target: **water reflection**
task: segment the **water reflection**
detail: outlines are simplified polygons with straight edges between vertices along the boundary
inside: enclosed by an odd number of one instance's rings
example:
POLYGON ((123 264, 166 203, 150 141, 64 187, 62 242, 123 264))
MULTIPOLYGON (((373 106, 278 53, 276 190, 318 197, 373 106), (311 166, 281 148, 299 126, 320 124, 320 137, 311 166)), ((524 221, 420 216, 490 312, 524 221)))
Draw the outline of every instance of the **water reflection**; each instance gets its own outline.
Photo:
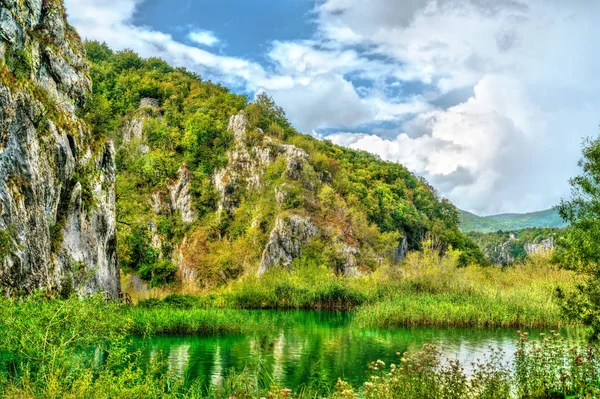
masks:
POLYGON ((516 349, 517 333, 513 330, 436 329, 432 328, 406 328, 394 330, 371 330, 358 328, 350 323, 351 315, 346 313, 298 311, 291 314, 295 322, 292 326, 282 327, 267 334, 204 337, 184 336, 173 336, 153 338, 142 346, 143 360, 147 361, 161 351, 168 359, 171 371, 186 378, 218 384, 230 369, 241 371, 248 367, 256 367, 260 364, 281 386, 297 388, 310 382, 333 385, 339 376, 357 386, 366 380, 367 363, 380 359, 388 364, 398 362, 396 352, 419 351, 425 343, 433 343, 443 348, 446 356, 457 359, 467 366, 473 361, 482 358, 491 348, 504 350, 504 361, 510 362, 516 349))

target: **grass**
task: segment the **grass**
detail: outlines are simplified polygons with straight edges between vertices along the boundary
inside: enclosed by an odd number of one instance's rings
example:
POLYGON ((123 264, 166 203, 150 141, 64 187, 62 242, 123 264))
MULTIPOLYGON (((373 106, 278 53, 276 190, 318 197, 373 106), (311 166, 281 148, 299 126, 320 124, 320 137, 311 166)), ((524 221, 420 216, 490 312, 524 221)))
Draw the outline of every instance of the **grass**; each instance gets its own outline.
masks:
POLYGON ((452 255, 441 258, 434 256, 429 258, 424 254, 410 254, 404 265, 402 281, 397 290, 382 300, 358 308, 355 319, 357 323, 372 327, 390 327, 423 325, 444 326, 537 328, 544 327, 560 327, 569 326, 570 322, 564 318, 554 297, 555 292, 558 287, 568 290, 575 286, 578 278, 572 273, 558 268, 550 263, 550 254, 533 256, 525 263, 506 268, 472 266, 465 268, 456 268, 452 255))
MULTIPOLYGON (((555 328, 570 326, 570 322, 564 318, 554 297, 557 287, 567 291, 574 288, 579 278, 574 273, 560 269, 550 262, 551 254, 532 255, 525 263, 503 268, 498 266, 482 267, 474 265, 462 268, 458 266, 458 253, 450 252, 443 257, 433 250, 420 253, 411 253, 399 267, 383 267, 370 276, 355 278, 342 278, 331 275, 327 268, 305 268, 291 272, 276 270, 260 278, 248 276, 210 294, 187 296, 194 299, 192 307, 210 308, 257 309, 332 309, 351 310, 355 312, 354 322, 359 326, 390 328, 405 326, 474 327, 555 328)), ((149 291, 150 302, 170 297, 165 289, 149 291)))
POLYGON ((230 334, 240 334, 262 330, 269 331, 275 326, 280 326, 293 322, 283 314, 268 314, 242 310, 220 309, 203 309, 199 308, 185 309, 172 308, 167 306, 163 307, 147 308, 137 306, 121 310, 123 320, 128 323, 126 331, 134 335, 143 335, 147 336, 167 334, 219 335, 230 334))

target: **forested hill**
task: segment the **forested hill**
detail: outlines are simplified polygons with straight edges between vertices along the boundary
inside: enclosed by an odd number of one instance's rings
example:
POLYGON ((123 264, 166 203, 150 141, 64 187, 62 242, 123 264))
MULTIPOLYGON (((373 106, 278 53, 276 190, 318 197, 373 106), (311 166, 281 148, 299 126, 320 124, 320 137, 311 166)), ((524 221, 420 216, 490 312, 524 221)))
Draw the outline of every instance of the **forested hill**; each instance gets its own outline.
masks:
POLYGON ((298 133, 287 121, 284 111, 264 94, 253 100, 203 79, 195 73, 172 67, 157 58, 143 59, 131 51, 114 52, 103 44, 88 41, 86 47, 91 66, 93 95, 81 113, 98 135, 109 131, 116 146, 117 188, 118 256, 123 270, 137 273, 153 285, 168 283, 174 279, 192 279, 207 287, 228 282, 245 274, 266 273, 272 268, 321 267, 341 275, 365 274, 383 265, 397 262, 409 249, 419 249, 423 240, 433 237, 440 247, 460 250, 462 263, 485 259, 476 245, 458 230, 459 213, 451 203, 438 197, 434 189, 397 163, 385 162, 367 153, 348 149, 298 133))
POLYGON ((473 232, 488 233, 502 231, 504 232, 529 228, 564 228, 568 224, 564 222, 556 209, 552 208, 547 210, 537 212, 521 214, 502 214, 483 217, 464 211, 460 210, 460 227, 461 231, 466 232, 475 231, 473 232))

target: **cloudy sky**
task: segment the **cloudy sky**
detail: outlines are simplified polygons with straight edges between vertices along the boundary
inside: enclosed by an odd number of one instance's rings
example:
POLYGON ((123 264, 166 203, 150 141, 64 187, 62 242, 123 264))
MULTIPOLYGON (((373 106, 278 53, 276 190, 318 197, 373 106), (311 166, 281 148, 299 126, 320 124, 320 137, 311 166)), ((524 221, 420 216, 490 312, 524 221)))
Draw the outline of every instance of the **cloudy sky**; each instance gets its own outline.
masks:
POLYGON ((143 56, 158 56, 173 64, 191 69, 238 92, 253 95, 263 90, 275 98, 298 129, 349 147, 370 151, 385 159, 399 162, 427 180, 461 208, 481 214, 530 211, 548 208, 569 194, 567 179, 576 173, 582 137, 596 135, 600 117, 600 53, 598 49, 600 0, 155 0, 65 0, 69 18, 84 38, 106 41, 114 49, 132 48, 143 56))

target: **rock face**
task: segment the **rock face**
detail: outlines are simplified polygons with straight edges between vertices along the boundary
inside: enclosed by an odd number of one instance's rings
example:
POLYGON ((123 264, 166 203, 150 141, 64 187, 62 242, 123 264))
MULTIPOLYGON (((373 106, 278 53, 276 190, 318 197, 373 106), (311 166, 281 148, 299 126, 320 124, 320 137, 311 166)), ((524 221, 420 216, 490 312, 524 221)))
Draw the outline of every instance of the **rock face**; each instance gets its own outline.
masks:
POLYGON ((535 254, 539 254, 544 253, 550 251, 554 248, 554 237, 550 237, 541 241, 538 243, 527 243, 523 246, 528 255, 535 254))
POLYGON ((357 256, 360 256, 360 251, 356 248, 344 243, 343 243, 341 247, 341 252, 344 262, 342 270, 336 271, 340 274, 351 277, 355 277, 360 275, 358 268, 357 256))
POLYGON ((178 169, 178 178, 170 188, 170 195, 172 211, 175 212, 180 211, 183 222, 188 223, 192 223, 196 218, 196 214, 193 207, 192 199, 190 189, 191 191, 191 175, 187 166, 183 165, 178 169))
POLYGON ((513 243, 512 241, 506 241, 490 249, 483 250, 485 254, 495 265, 509 265, 513 263, 515 259, 512 255, 513 243))
POLYGON ((408 241, 406 235, 404 235, 400 244, 396 249, 394 255, 394 260, 395 262, 399 262, 403 260, 406 256, 408 252, 408 241))
POLYGON ((106 291, 115 296, 119 290, 119 274, 116 255, 115 176, 114 151, 111 141, 95 137, 75 112, 84 102, 91 89, 83 47, 75 32, 67 23, 61 3, 39 0, 2 0, 0 7, 0 294, 12 295, 42 288, 65 293, 75 291, 82 293, 106 291))
POLYGON ((274 228, 271 233, 269 239, 262 256, 259 271, 260 276, 273 267, 287 267, 292 263, 293 259, 301 255, 302 247, 309 242, 312 237, 315 236, 318 230, 309 219, 296 215, 291 215, 278 218, 274 228))
POLYGON ((265 135, 260 135, 258 144, 251 142, 248 133, 248 122, 245 114, 241 113, 232 117, 228 127, 234 136, 234 146, 228 153, 228 165, 215 173, 214 184, 219 197, 219 211, 231 213, 239 206, 239 197, 246 190, 258 190, 261 186, 261 180, 268 166, 280 157, 285 157, 287 164, 286 175, 293 180, 298 180, 301 176, 309 155, 303 150, 295 146, 282 144, 265 135))

